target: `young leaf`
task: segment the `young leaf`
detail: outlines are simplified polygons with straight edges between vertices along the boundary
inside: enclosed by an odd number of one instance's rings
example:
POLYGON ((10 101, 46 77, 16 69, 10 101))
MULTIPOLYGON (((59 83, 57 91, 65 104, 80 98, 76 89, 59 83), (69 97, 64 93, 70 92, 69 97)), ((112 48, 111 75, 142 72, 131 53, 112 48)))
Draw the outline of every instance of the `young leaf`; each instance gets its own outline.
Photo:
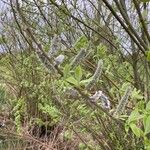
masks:
POLYGON ((85 48, 87 45, 88 41, 86 37, 85 36, 81 36, 76 42, 74 45, 75 48, 78 49, 85 48))
POLYGON ((150 61, 150 50, 149 51, 148 50, 146 54, 147 56, 147 60, 150 61))
POLYGON ((133 111, 132 112, 129 117, 128 121, 128 125, 129 124, 132 122, 140 119, 143 118, 143 115, 140 115, 137 109, 133 111))
POLYGON ((143 122, 144 128, 145 130, 146 125, 146 121, 148 116, 145 114, 143 118, 143 122))
POLYGON ((146 105, 146 111, 150 111, 150 100, 146 105))
POLYGON ((78 86, 78 82, 74 77, 70 77, 66 79, 66 81, 74 85, 78 86))
POLYGON ((145 125, 145 133, 144 131, 145 135, 149 133, 150 133, 150 115, 149 115, 146 120, 145 125))
POLYGON ((67 77, 70 71, 71 67, 69 64, 66 64, 63 71, 64 78, 68 78, 67 77))
POLYGON ((91 77, 88 79, 87 79, 80 81, 80 85, 84 85, 92 81, 94 79, 91 77))
POLYGON ((129 129, 129 125, 127 124, 125 124, 125 130, 128 134, 129 129))
POLYGON ((78 66, 75 70, 75 77, 78 82, 80 82, 80 81, 82 77, 82 70, 80 66, 78 66))
POLYGON ((141 0, 141 2, 150 2, 150 0, 141 0))
POLYGON ((142 130, 139 128, 133 123, 129 125, 131 126, 130 127, 134 134, 138 137, 140 137, 142 133, 142 130))
POLYGON ((139 100, 143 99, 143 97, 140 92, 140 90, 137 90, 135 87, 134 90, 133 90, 131 95, 131 99, 139 100))

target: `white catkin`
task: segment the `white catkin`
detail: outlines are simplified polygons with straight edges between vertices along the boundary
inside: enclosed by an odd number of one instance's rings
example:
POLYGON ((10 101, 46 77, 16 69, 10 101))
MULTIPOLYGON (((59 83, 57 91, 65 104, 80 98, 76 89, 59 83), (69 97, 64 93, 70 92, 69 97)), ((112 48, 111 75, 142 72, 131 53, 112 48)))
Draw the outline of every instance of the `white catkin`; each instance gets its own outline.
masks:
POLYGON ((114 116, 116 116, 121 115, 124 111, 126 105, 128 101, 129 97, 131 94, 132 90, 130 86, 126 89, 126 90, 118 105, 116 111, 114 112, 114 116))
POLYGON ((44 55, 40 50, 36 50, 36 53, 40 61, 43 65, 49 72, 54 71, 56 71, 54 67, 44 55))
POLYGON ((57 66, 63 63, 65 56, 61 54, 55 58, 54 61, 54 65, 58 65, 57 66))
POLYGON ((95 101, 99 100, 100 96, 101 98, 102 92, 103 91, 96 91, 95 94, 89 97, 92 102, 97 102, 95 101))
POLYGON ((93 76, 91 81, 90 81, 86 87, 86 89, 90 89, 98 80, 101 75, 102 72, 103 62, 102 60, 99 60, 98 63, 96 70, 93 76))
POLYGON ((77 66, 85 56, 86 54, 86 50, 85 49, 81 49, 77 55, 76 56, 71 63, 71 65, 73 68, 77 66))
POLYGON ((110 102, 108 98, 103 92, 99 90, 100 91, 96 91, 95 94, 89 97, 92 102, 96 102, 101 101, 102 105, 103 108, 106 109, 110 109, 110 102))
POLYGON ((110 109, 110 102, 108 98, 105 94, 102 93, 100 98, 102 102, 102 107, 108 109, 110 109))

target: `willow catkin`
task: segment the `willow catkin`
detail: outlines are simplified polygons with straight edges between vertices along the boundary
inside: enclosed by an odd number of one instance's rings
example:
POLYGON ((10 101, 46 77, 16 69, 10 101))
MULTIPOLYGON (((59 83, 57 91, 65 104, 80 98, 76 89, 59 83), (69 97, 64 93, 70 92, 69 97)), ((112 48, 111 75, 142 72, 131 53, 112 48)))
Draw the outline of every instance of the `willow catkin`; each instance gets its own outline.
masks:
POLYGON ((54 64, 50 64, 52 63, 47 59, 49 58, 46 58, 42 51, 38 50, 36 50, 36 53, 40 61, 47 70, 51 72, 51 71, 55 71, 55 69, 53 65, 54 64))
POLYGON ((95 94, 89 97, 92 102, 97 102, 100 98, 102 94, 102 91, 98 90, 100 91, 96 91, 95 94))
POLYGON ((61 54, 55 58, 54 59, 54 65, 58 65, 57 66, 62 64, 65 58, 65 56, 61 54))
POLYGON ((104 94, 102 93, 100 98, 102 102, 102 107, 108 109, 110 109, 111 105, 110 104, 109 98, 104 94))
POLYGON ((86 50, 85 49, 81 49, 77 55, 75 57, 71 63, 71 65, 73 68, 77 66, 79 63, 80 65, 81 60, 86 56, 86 50))
POLYGON ((102 105, 102 107, 106 109, 110 109, 110 102, 108 98, 103 92, 99 90, 100 91, 96 91, 95 94, 89 97, 92 102, 96 102, 101 101, 102 105))
POLYGON ((86 87, 86 89, 90 89, 98 80, 101 75, 102 72, 103 62, 102 60, 99 60, 97 66, 97 67, 93 76, 92 75, 92 80, 90 81, 86 87))
POLYGON ((125 107, 128 101, 129 97, 131 94, 132 90, 130 86, 126 89, 126 90, 118 105, 116 111, 114 112, 114 116, 118 116, 122 114, 125 109, 125 107))

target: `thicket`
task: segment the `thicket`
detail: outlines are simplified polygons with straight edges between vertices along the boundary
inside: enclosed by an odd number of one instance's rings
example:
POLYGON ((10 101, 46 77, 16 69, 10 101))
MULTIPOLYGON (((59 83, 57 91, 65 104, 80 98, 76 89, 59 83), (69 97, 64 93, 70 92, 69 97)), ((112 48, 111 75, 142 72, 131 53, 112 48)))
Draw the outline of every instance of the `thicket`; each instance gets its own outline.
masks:
POLYGON ((11 150, 15 149, 38 150, 79 150, 137 150, 150 149, 150 94, 149 90, 150 84, 150 56, 149 45, 150 41, 149 26, 149 1, 135 0, 130 1, 118 0, 110 1, 105 0, 85 1, 53 1, 55 0, 42 1, 30 0, 18 1, 3 1, 6 7, 1 13, 1 28, 0 47, 1 51, 0 62, 0 148, 11 150))

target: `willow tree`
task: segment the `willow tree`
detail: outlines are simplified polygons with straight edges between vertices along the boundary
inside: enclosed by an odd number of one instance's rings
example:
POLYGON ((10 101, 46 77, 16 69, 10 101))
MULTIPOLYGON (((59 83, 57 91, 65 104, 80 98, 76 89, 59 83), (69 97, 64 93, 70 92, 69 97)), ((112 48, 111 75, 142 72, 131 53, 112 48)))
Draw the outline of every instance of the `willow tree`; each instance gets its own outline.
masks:
MULTIPOLYGON (((135 140, 131 140, 129 136, 134 134, 127 134, 124 130, 124 123, 115 117, 125 112, 130 113, 137 101, 143 99, 147 102, 149 99, 149 44, 150 40, 149 29, 149 1, 144 1, 134 0, 130 1, 126 0, 95 0, 53 1, 55 0, 39 1, 33 0, 15 1, 11 0, 8 2, 9 14, 4 14, 2 24, 2 41, 3 46, 9 55, 9 68, 12 76, 9 80, 15 79, 16 85, 12 86, 16 89, 16 98, 24 101, 27 109, 29 119, 38 117, 45 120, 51 121, 53 125, 62 122, 71 128, 76 133, 80 128, 80 133, 84 128, 88 132, 93 139, 92 147, 95 143, 100 149, 131 149, 140 145, 143 149, 143 142, 139 139, 135 140), (102 106, 97 102, 101 98, 102 106), (26 83, 23 78, 30 82, 30 84, 26 83), (132 99, 136 101, 127 102, 132 99), (110 126, 112 130, 108 130, 110 126), (57 107, 50 107, 54 105, 57 107), (99 134, 100 130, 102 134, 99 134)), ((85 145, 89 148, 89 144, 83 137, 83 139, 77 134, 85 145)))

